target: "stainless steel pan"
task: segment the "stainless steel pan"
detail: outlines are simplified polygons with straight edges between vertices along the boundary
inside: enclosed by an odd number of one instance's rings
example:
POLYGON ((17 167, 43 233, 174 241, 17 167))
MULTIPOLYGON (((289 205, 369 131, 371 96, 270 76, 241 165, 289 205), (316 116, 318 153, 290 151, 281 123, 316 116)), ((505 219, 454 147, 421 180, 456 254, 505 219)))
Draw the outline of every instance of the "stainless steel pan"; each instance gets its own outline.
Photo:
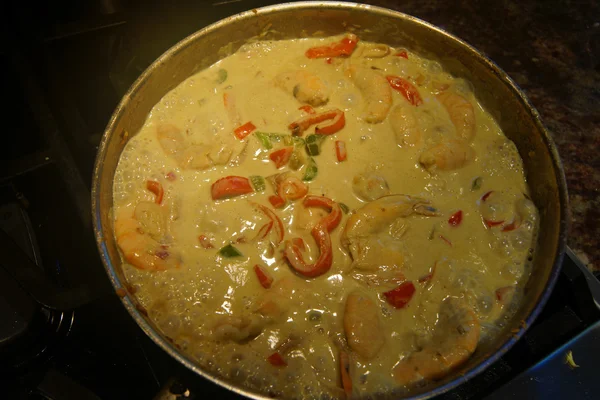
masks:
MULTIPOLYGON (((128 139, 139 130, 151 109, 163 96, 186 78, 234 52, 249 39, 282 39, 340 34, 352 29, 363 40, 386 43, 393 46, 403 46, 439 61, 452 74, 465 78, 473 84, 476 95, 498 122, 507 136, 516 143, 524 162, 533 200, 540 211, 540 231, 533 258, 532 274, 526 286, 524 297, 517 312, 494 342, 481 344, 474 355, 463 368, 435 383, 411 392, 413 398, 426 398, 439 394, 459 385, 482 371, 505 353, 523 334, 540 312, 549 296, 559 272, 565 244, 567 224, 567 192, 562 166, 555 147, 538 114, 512 80, 497 66, 470 45, 432 25, 410 16, 382 8, 352 3, 326 2, 304 2, 278 5, 249 11, 227 18, 197 32, 175 45, 151 65, 136 81, 119 104, 108 124, 98 151, 93 179, 92 204, 95 233, 100 253, 110 279, 130 314, 149 337, 173 357, 190 369, 216 383, 239 393, 255 398, 263 397, 231 383, 198 366, 175 347, 163 336, 138 305, 135 297, 128 292, 112 228, 112 182, 119 157, 128 139)), ((399 393, 383 393, 381 397, 399 398, 399 393)))

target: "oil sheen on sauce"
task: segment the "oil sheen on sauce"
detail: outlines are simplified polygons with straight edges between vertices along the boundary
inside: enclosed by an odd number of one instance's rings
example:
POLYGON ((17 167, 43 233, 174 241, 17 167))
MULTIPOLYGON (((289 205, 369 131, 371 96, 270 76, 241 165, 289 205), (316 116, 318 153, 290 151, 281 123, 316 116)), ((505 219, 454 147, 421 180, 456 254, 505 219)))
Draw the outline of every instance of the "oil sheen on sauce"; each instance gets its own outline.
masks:
MULTIPOLYGON (((127 280, 154 323, 199 365, 250 389, 285 398, 359 396, 411 385, 395 376, 395 366, 426 346, 444 326, 440 310, 443 301, 454 298, 474 313, 481 328, 480 342, 492 338, 509 316, 529 275, 528 261, 537 226, 537 211, 530 200, 521 159, 515 146, 473 96, 470 83, 447 74, 438 63, 404 50, 360 41, 350 57, 307 58, 306 50, 341 40, 336 38, 254 42, 181 83, 153 108, 141 130, 125 146, 113 181, 116 236, 126 231, 119 241, 125 261, 146 251, 172 261, 166 270, 151 271, 123 263, 127 280), (306 116, 309 102, 316 113, 337 108, 345 114, 345 127, 321 141, 319 154, 312 157, 319 171, 307 184, 309 195, 324 196, 349 208, 331 234, 333 264, 327 272, 311 279, 294 272, 282 254, 286 241, 300 236, 305 242, 307 263, 316 260, 320 252, 310 231, 327 212, 321 208, 304 208, 302 199, 288 201, 284 208, 274 208, 267 199, 276 193, 268 180, 264 190, 220 200, 211 199, 211 184, 226 176, 267 177, 290 170, 289 175, 304 178, 309 158, 303 145, 296 146, 302 160, 278 170, 269 155, 286 144, 268 135, 272 148, 267 149, 256 133, 290 135, 289 124, 306 116), (414 213, 392 221, 372 237, 360 238, 371 254, 363 263, 353 260, 341 237, 348 219, 374 198, 401 193, 426 200, 433 216, 414 213), (428 149, 459 136, 464 114, 444 105, 444 94, 457 94, 471 105, 475 136, 464 140, 473 153, 466 165, 443 169, 424 165, 422 155, 428 149), (383 343, 373 356, 350 346, 343 320, 349 293, 358 293, 373 305, 376 324, 362 327, 383 343), (403 77, 418 93, 423 102, 414 106, 399 90, 384 88, 370 75, 403 77), (255 204, 270 208, 283 222, 284 241, 279 244, 273 227, 264 240, 255 240, 270 220, 255 204), (412 282, 415 292, 403 308, 395 308, 384 294, 405 282, 412 282), (320 79, 328 98, 302 97, 294 78, 306 85, 307 73, 320 79), (352 389, 341 389, 340 352, 348 355, 352 389), (369 121, 369 107, 385 106, 389 99, 390 109, 381 121, 369 121), (263 288, 253 269, 258 264, 274 279, 270 288, 263 288), (249 120, 257 128, 241 141, 233 132, 249 120), (164 191, 160 206, 155 202, 157 190, 150 191, 146 181, 158 182, 164 191), (227 258, 218 251, 230 243, 242 255, 227 258), (336 152, 336 140, 344 143, 348 159, 339 162, 336 152), (394 127, 391 113, 399 113, 400 129, 394 127), (282 73, 292 77, 292 83, 281 81, 282 73), (281 361, 267 360, 276 352, 281 361)), ((305 139, 315 131, 313 125, 301 136, 305 139)), ((363 214, 367 226, 371 216, 363 214)))

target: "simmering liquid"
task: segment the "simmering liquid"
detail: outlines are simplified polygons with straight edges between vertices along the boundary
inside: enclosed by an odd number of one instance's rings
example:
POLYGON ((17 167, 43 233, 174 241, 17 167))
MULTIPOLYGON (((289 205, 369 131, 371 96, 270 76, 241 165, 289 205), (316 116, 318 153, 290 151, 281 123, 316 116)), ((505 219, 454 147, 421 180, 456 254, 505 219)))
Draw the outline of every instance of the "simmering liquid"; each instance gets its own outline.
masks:
POLYGON ((473 94, 470 83, 447 74, 439 64, 406 50, 360 41, 353 36, 258 42, 244 45, 239 51, 185 80, 155 105, 141 130, 125 146, 114 179, 115 234, 122 253, 127 280, 152 321, 198 364, 250 389, 285 398, 360 396, 438 379, 460 367, 481 342, 494 337, 519 301, 521 289, 530 274, 528 261, 537 226, 537 210, 529 198, 522 162, 517 150, 473 94))

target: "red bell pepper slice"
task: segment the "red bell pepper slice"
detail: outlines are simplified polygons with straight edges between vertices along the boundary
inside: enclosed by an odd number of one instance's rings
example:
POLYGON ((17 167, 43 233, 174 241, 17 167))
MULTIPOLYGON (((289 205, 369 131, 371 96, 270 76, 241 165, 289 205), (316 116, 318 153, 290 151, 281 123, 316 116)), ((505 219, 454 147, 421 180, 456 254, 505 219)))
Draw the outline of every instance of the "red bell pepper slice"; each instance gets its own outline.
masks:
POLYGON ((278 169, 288 164, 288 162, 293 152, 294 148, 293 145, 289 147, 285 147, 281 149, 275 151, 270 154, 269 157, 275 164, 278 169))
POLYGON ((508 232, 517 229, 519 226, 519 224, 517 220, 516 219, 511 222, 511 223, 504 226, 503 225, 502 232, 508 232))
POLYGON ((274 222, 271 220, 260 228, 258 233, 256 237, 255 236, 254 241, 259 241, 265 238, 270 232, 274 225, 274 222))
POLYGON ((504 220, 498 221, 488 220, 484 218, 484 222, 487 227, 489 228, 500 225, 504 223, 504 220))
POLYGON ((277 352, 276 352, 272 354, 267 358, 268 361, 271 365, 280 367, 282 366, 286 366, 287 364, 281 355, 277 352))
POLYGON ((284 237, 284 228, 283 224, 281 220, 272 210, 265 206, 261 204, 251 202, 251 204, 257 208, 265 214, 274 224, 273 228, 275 229, 277 235, 278 241, 274 244, 279 246, 284 237))
POLYGON ((329 210, 330 212, 327 216, 320 220, 317 225, 324 225, 329 232, 336 228, 340 222, 342 217, 342 212, 340 207, 337 203, 330 199, 325 197, 319 196, 311 196, 306 197, 303 202, 304 207, 322 207, 329 210))
POLYGON ((248 179, 244 177, 236 176, 227 176, 216 181, 211 187, 211 195, 213 200, 218 200, 237 196, 253 192, 254 191, 248 179))
POLYGON ((481 198, 481 199, 484 203, 494 191, 489 191, 485 193, 481 198))
POLYGON ((448 244, 448 245, 452 247, 453 246, 451 241, 444 236, 440 234, 439 237, 441 239, 448 244))
POLYGON ((279 196, 275 195, 272 195, 268 197, 268 200, 274 208, 283 208, 286 203, 285 199, 279 196))
POLYGON ((324 125, 320 125, 315 128, 315 133, 325 135, 335 134, 345 126, 345 119, 344 112, 338 109, 333 109, 316 114, 310 114, 298 120, 291 123, 288 127, 292 132, 293 135, 300 136, 311 126, 329 120, 333 120, 329 123, 324 125))
POLYGON ((292 241, 293 245, 297 246, 297 247, 303 251, 307 250, 306 249, 306 245, 303 239, 298 237, 297 238, 293 238, 292 241))
POLYGON ((426 283, 432 280, 435 274, 437 266, 437 261, 433 266, 430 272, 427 274, 419 278, 418 281, 420 283, 426 283))
POLYGON ((408 100, 411 105, 417 106, 422 105, 423 101, 417 89, 411 83, 401 77, 389 75, 386 77, 391 87, 399 92, 408 100))
POLYGON ((256 130, 256 126, 251 122, 250 121, 235 129, 234 132, 235 136, 240 140, 242 140, 245 138, 255 130, 256 130))
POLYGON ((505 286, 507 287, 502 287, 496 290, 495 293, 497 299, 500 303, 505 304, 508 300, 510 295, 515 292, 515 287, 513 286, 505 286))
POLYGON ((401 51, 395 54, 395 56, 404 57, 402 58, 408 59, 408 53, 404 50, 401 51))
POLYGON ((344 161, 347 159, 347 155, 346 146, 344 141, 337 141, 336 140, 335 145, 337 160, 340 162, 344 161))
POLYGON ((459 226, 461 223, 463 218, 463 214, 462 210, 458 210, 458 211, 451 215, 449 219, 448 220, 449 225, 454 226, 459 226))
POLYGON ((160 182, 148 180, 146 183, 146 188, 155 195, 155 203, 157 204, 161 204, 163 199, 164 194, 164 190, 162 185, 160 182))
MULTIPOLYGON (((490 228, 500 225, 504 223, 504 220, 496 221, 483 218, 484 224, 485 224, 487 228, 490 228)), ((493 191, 487 191, 481 198, 481 202, 486 202, 490 196, 495 192, 493 191)))
POLYGON ((345 56, 350 56, 356 47, 359 40, 357 36, 353 34, 348 34, 339 42, 335 42, 329 45, 313 47, 308 49, 305 53, 306 57, 312 59, 317 58, 321 58, 345 56))
POLYGON ((319 256, 315 263, 307 265, 303 258, 300 248, 292 241, 287 241, 284 255, 293 269, 300 274, 307 277, 315 277, 324 274, 331 268, 333 255, 332 254, 332 244, 329 232, 336 228, 341 219, 342 211, 338 204, 328 198, 317 196, 307 196, 302 203, 306 207, 323 207, 329 210, 329 214, 318 222, 311 232, 312 235, 319 247, 319 256))
POLYGON ((254 270, 259 282, 265 289, 269 289, 272 285, 273 279, 266 271, 266 270, 259 265, 258 264, 254 266, 254 270))
POLYGON ((198 238, 199 241, 201 246, 205 249, 210 249, 214 248, 214 245, 213 245, 208 237, 204 235, 199 235, 198 238))
POLYGON ((300 107, 299 106, 299 110, 301 110, 307 113, 308 114, 315 114, 316 112, 312 106, 308 105, 304 105, 300 107))
POLYGON ((339 131, 344 128, 345 124, 345 115, 343 111, 337 110, 336 114, 329 124, 316 125, 315 130, 315 134, 326 135, 330 135, 335 133, 339 131))
POLYGON ((415 293, 415 289, 414 284, 410 281, 408 281, 403 283, 396 288, 392 290, 382 293, 385 297, 387 302, 395 308, 404 308, 410 301, 415 293))
POLYGON ((223 101, 225 109, 229 119, 230 119, 235 126, 241 123, 240 118, 241 120, 238 110, 236 106, 236 98, 233 94, 229 92, 225 92, 223 95, 223 101))

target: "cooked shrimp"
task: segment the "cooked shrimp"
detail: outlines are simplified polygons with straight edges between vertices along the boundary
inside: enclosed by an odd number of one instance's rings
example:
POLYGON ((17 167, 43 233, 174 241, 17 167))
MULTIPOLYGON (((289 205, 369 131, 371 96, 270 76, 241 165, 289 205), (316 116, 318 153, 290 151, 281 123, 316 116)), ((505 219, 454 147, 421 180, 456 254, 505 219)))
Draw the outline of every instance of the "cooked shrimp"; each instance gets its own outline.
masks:
MULTIPOLYGON (((211 149, 209 146, 203 145, 190 145, 184 150, 179 159, 179 163, 182 168, 187 169, 192 169, 201 170, 209 168, 212 166, 209 156, 211 149)), ((229 149, 229 155, 231 152, 229 149)))
POLYGON ((350 348, 363 357, 369 359, 375 356, 384 344, 385 340, 380 321, 378 308, 375 302, 360 291, 354 291, 347 296, 345 308, 343 323, 348 344, 350 348))
POLYGON ((156 271, 165 270, 178 267, 180 263, 179 256, 166 246, 163 246, 148 233, 144 231, 143 225, 136 218, 130 209, 123 209, 119 214, 115 220, 114 226, 117 243, 126 261, 133 266, 141 270, 156 271))
POLYGON ((163 150, 167 155, 175 158, 183 151, 185 147, 184 138, 179 128, 172 124, 164 124, 158 125, 156 130, 157 134, 157 138, 159 143, 163 150))
POLYGON ((293 301, 298 301, 299 297, 302 297, 306 287, 306 283, 299 280, 292 281, 288 276, 275 281, 270 289, 260 296, 255 305, 255 311, 268 318, 275 319, 282 317, 288 310, 293 301))
POLYGON ((218 340, 230 340, 238 342, 244 342, 253 338, 259 335, 266 324, 266 320, 258 315, 242 315, 241 317, 231 316, 223 316, 218 319, 212 330, 214 338, 218 340))
POLYGON ((139 224, 144 233, 150 235, 153 239, 158 240, 164 236, 166 232, 166 220, 167 216, 163 207, 153 202, 142 201, 135 207, 134 214, 134 218, 139 224))
POLYGON ((469 144, 463 140, 459 139, 444 140, 423 152, 418 160, 428 171, 440 170, 445 171, 459 169, 473 161, 475 157, 475 152, 469 144))
POLYGON ((310 232, 317 223, 327 215, 326 211, 320 208, 316 208, 296 207, 296 208, 293 220, 293 224, 294 228, 300 231, 310 232))
MULTIPOLYGON (((224 165, 228 163, 231 158, 233 151, 229 146, 223 144, 221 145, 213 146, 211 150, 208 154, 208 158, 211 160, 214 165, 224 165)), ((241 153, 237 155, 239 157, 241 153)), ((247 142, 244 144, 247 145, 247 142)))
POLYGON ((398 383, 405 385, 413 385, 424 380, 432 380, 439 379, 456 369, 466 362, 476 349, 480 334, 480 325, 476 313, 461 300, 449 298, 442 303, 440 310, 440 318, 432 338, 421 350, 412 353, 395 365, 393 375, 398 383))
POLYGON ((317 76, 309 72, 300 70, 301 71, 288 72, 280 73, 275 79, 275 84, 287 92, 292 93, 296 99, 303 103, 309 104, 313 106, 320 106, 326 104, 329 99, 329 90, 324 81, 317 76))
POLYGON ((422 131, 414 114, 414 108, 404 103, 400 103, 391 110, 389 117, 390 124, 395 136, 397 144, 402 147, 407 146, 412 146, 417 144, 421 141, 422 131))
POLYGON ((364 116, 365 121, 369 123, 378 123, 383 121, 386 117, 391 107, 393 99, 391 89, 385 77, 374 70, 364 67, 352 66, 347 70, 354 83, 362 94, 366 106, 364 116))
POLYGON ((411 215, 415 214, 427 216, 435 216, 439 215, 435 209, 429 205, 429 201, 421 198, 400 194, 395 194, 382 197, 365 205, 359 209, 352 215, 348 219, 342 235, 342 243, 347 246, 351 245, 351 241, 357 238, 370 236, 389 228, 393 222, 399 218, 405 218, 411 215))
POLYGON ((436 97, 448 112, 451 120, 455 127, 459 137, 467 141, 472 140, 475 135, 476 125, 474 110, 472 104, 462 96, 458 94, 450 92, 442 92, 436 96, 436 97))
POLYGON ((157 136, 160 146, 167 155, 176 160, 179 166, 184 169, 190 169, 201 170, 209 168, 215 165, 225 165, 229 160, 232 153, 231 146, 223 144, 217 143, 211 146, 204 144, 191 144, 187 143, 179 128, 171 124, 165 124, 157 126, 157 136))
POLYGON ((361 199, 367 201, 372 201, 391 193, 387 182, 384 177, 373 172, 367 172, 356 175, 353 179, 352 187, 355 194, 361 199))
POLYGON ((401 267, 403 265, 404 257, 400 247, 400 235, 396 235, 395 228, 398 220, 415 214, 429 216, 434 216, 438 215, 437 211, 424 199, 399 194, 385 196, 369 203, 359 209, 349 217, 341 236, 341 244, 347 248, 353 260, 353 267, 365 270, 373 270, 383 266, 401 267))
POLYGON ((516 204, 514 196, 506 194, 502 192, 494 191, 488 191, 480 198, 480 210, 483 221, 488 228, 495 227, 499 227, 506 223, 507 224, 511 221, 518 223, 517 219, 519 216, 516 212, 516 204))

